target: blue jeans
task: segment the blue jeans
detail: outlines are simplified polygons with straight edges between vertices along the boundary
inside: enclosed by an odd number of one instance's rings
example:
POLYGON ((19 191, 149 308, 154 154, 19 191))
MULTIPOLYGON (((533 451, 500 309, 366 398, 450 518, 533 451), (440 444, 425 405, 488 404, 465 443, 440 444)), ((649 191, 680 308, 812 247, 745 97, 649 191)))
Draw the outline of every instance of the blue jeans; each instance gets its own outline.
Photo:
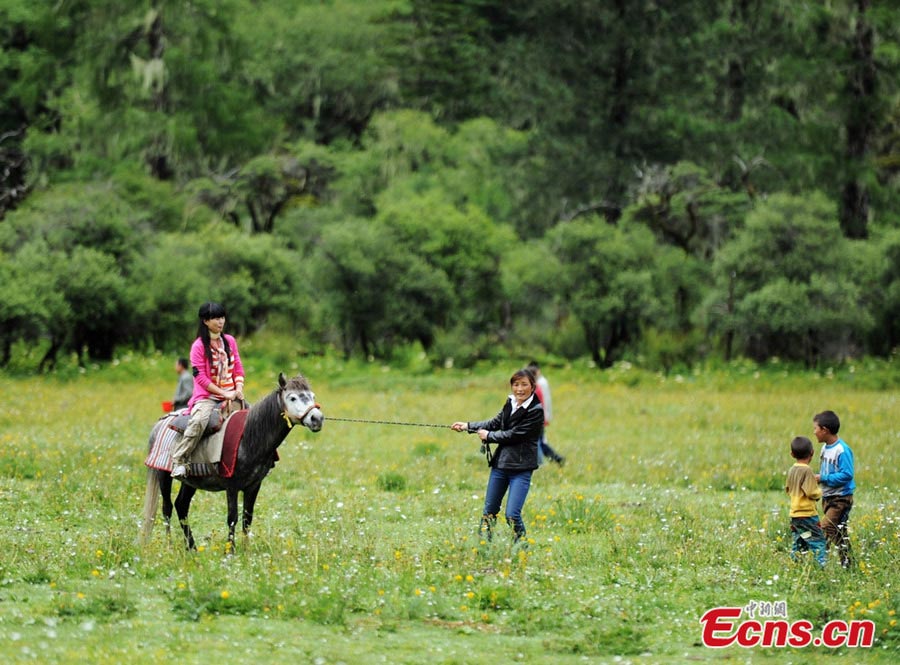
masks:
POLYGON ((508 471, 492 468, 489 477, 485 498, 483 523, 488 523, 488 537, 490 537, 490 525, 499 513, 503 496, 508 492, 505 515, 507 523, 512 526, 517 540, 525 536, 526 530, 521 514, 530 486, 532 471, 508 471))
POLYGON ((793 536, 793 543, 791 553, 791 558, 796 559, 801 552, 811 551, 820 565, 824 567, 826 562, 826 537, 820 525, 818 515, 809 517, 791 517, 791 529, 793 536))

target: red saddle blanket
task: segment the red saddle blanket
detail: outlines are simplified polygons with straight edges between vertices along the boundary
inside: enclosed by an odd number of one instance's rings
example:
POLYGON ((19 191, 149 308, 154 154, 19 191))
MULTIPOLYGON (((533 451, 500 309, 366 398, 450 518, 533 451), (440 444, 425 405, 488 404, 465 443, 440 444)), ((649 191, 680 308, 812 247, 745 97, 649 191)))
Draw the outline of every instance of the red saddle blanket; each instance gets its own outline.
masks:
MULTIPOLYGON (((243 409, 232 413, 227 422, 223 442, 222 457, 219 463, 219 476, 226 478, 232 477, 236 464, 238 450, 242 439, 249 410, 243 409)), ((273 457, 272 466, 280 459, 277 449, 273 457)))
POLYGON ((245 427, 247 414, 250 412, 246 408, 233 413, 227 422, 223 442, 222 457, 219 463, 219 476, 227 478, 232 477, 235 468, 238 451, 245 427))

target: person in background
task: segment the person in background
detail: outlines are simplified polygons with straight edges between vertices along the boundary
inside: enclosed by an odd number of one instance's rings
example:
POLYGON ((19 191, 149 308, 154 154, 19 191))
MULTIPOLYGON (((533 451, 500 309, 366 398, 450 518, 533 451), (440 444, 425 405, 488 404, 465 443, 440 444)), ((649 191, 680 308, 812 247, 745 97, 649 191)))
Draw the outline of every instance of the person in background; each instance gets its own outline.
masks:
POLYGON ((175 441, 172 452, 172 478, 183 479, 188 475, 186 464, 188 457, 202 436, 213 410, 223 402, 231 400, 243 400, 244 372, 236 340, 232 335, 223 334, 226 318, 226 309, 218 303, 206 302, 199 308, 198 335, 191 348, 190 357, 194 379, 193 394, 189 402, 191 417, 183 436, 175 441))
POLYGON ((816 477, 822 487, 823 515, 822 523, 829 546, 837 547, 841 566, 846 569, 851 567, 850 539, 848 533, 849 515, 853 505, 855 487, 854 472, 854 456, 848 444, 839 437, 840 421, 837 415, 832 411, 827 410, 813 416, 814 434, 819 442, 823 444, 820 459, 820 470, 816 477))
POLYGON ((539 464, 543 464, 544 459, 548 458, 561 466, 565 463, 565 457, 557 453, 549 444, 546 434, 546 429, 549 425, 552 418, 552 400, 549 383, 545 376, 541 372, 539 364, 533 359, 526 368, 534 375, 536 382, 536 387, 535 391, 543 406, 544 412, 544 427, 542 431, 539 447, 539 464))
POLYGON ((173 400, 173 407, 176 412, 187 408, 188 404, 193 392, 193 377, 189 369, 189 364, 187 359, 183 357, 179 357, 176 361, 175 368, 178 375, 178 380, 175 393, 173 400))
POLYGON ((487 540, 491 540, 503 497, 508 493, 505 516, 507 522, 513 529, 515 543, 521 542, 527 532, 522 516, 522 510, 529 491, 532 474, 538 466, 538 444, 543 426, 543 406, 535 395, 535 379, 528 369, 521 369, 514 373, 510 379, 511 393, 498 414, 489 420, 471 422, 456 422, 450 427, 457 432, 477 433, 483 444, 498 444, 496 452, 488 457, 491 470, 486 491, 481 528, 487 540))
POLYGON ((824 567, 826 560, 826 539, 819 520, 816 502, 823 494, 814 473, 809 465, 814 453, 813 443, 806 437, 798 436, 791 441, 791 455, 796 461, 787 473, 785 490, 790 495, 790 527, 793 537, 791 556, 795 560, 801 552, 811 551, 819 565, 824 567))

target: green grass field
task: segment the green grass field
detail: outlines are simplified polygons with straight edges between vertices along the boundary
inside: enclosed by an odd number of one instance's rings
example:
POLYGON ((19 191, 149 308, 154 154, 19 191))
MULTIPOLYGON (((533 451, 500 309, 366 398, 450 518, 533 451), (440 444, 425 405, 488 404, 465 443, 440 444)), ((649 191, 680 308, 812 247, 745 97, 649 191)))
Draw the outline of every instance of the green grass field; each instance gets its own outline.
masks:
MULTIPOLYGON (((200 549, 186 553, 179 532, 167 538, 159 520, 148 547, 136 546, 146 475, 143 462, 149 430, 175 385, 168 358, 126 358, 112 365, 46 377, 0 376, 4 405, 0 417, 0 649, 4 663, 199 663, 212 661, 294 663, 550 663, 817 662, 834 656, 850 662, 897 662, 900 650, 894 590, 900 556, 898 513, 900 408, 889 368, 852 367, 816 374, 744 366, 663 378, 623 365, 603 373, 583 367, 548 368, 556 415, 549 439, 569 459, 565 467, 546 466, 537 471, 525 510, 530 547, 513 550, 504 536, 484 544, 477 532, 487 471, 476 437, 441 429, 328 421, 318 435, 297 427, 281 448, 281 460, 262 487, 250 539, 239 538, 237 555, 226 556, 225 496, 199 492, 192 506, 192 523, 200 549), (781 488, 790 463, 789 441, 797 433, 812 437, 811 415, 828 407, 838 412, 857 460, 857 493, 851 523, 857 566, 845 572, 833 561, 823 570, 789 561, 788 499, 781 488), (700 617, 711 608, 755 603, 785 608, 788 621, 808 620, 817 630, 832 620, 875 622, 872 647, 708 648, 702 645, 700 617)), ((303 365, 327 416, 441 424, 493 416, 503 403, 512 367, 432 371, 349 365, 313 358, 303 365)), ((276 369, 248 354, 248 399, 257 400, 275 385, 276 369)))

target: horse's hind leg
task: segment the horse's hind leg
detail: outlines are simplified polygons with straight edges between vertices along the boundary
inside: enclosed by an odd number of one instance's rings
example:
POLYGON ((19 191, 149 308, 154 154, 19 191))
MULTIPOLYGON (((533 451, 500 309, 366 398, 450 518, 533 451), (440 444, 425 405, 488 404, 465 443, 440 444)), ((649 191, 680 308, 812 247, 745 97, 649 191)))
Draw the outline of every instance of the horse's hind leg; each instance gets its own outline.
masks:
POLYGON ((171 518, 173 511, 173 504, 171 496, 172 482, 171 476, 166 472, 159 472, 159 481, 162 500, 162 510, 166 531, 167 537, 171 535, 171 518))
POLYGON ((196 549, 195 543, 192 532, 187 520, 191 501, 197 489, 187 484, 182 483, 174 504, 180 524, 184 533, 187 549, 196 549))

